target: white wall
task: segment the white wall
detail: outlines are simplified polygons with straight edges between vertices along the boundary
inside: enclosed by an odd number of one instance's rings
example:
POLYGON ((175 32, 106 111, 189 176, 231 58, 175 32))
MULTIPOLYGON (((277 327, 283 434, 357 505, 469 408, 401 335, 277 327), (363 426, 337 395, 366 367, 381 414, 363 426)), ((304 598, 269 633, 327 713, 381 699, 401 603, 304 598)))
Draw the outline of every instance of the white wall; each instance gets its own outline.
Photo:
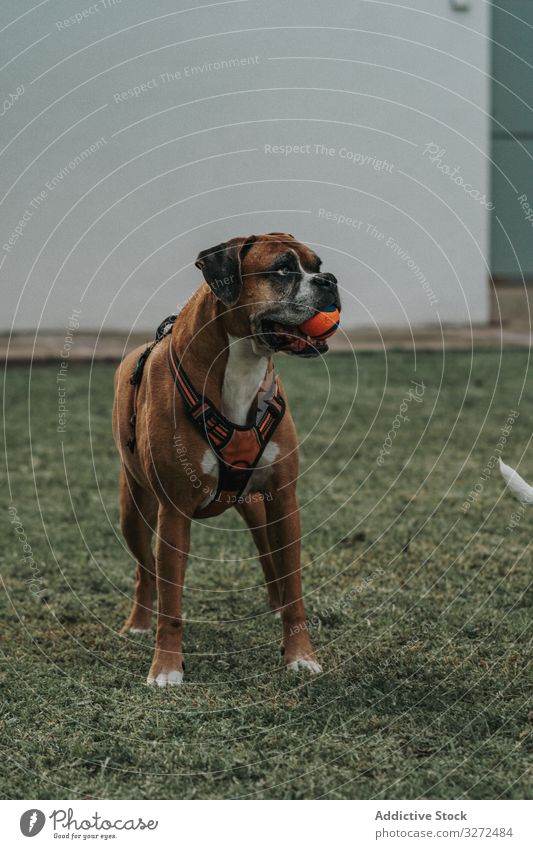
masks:
POLYGON ((254 0, 220 3, 156 2, 98 0, 95 4, 50 0, 29 11, 35 0, 4 0, 0 9, 4 63, 2 92, 19 96, 1 117, 1 234, 2 328, 62 328, 73 308, 81 309, 81 328, 152 328, 197 286, 201 278, 193 263, 199 250, 235 235, 286 229, 315 247, 344 288, 344 323, 358 325, 483 321, 487 320, 487 207, 441 170, 445 164, 481 195, 488 195, 488 5, 482 0, 471 0, 469 12, 455 12, 449 0, 364 1, 254 0), (238 58, 249 62, 238 67, 207 68, 194 76, 186 68, 238 58), (288 155, 265 151, 265 145, 302 145, 302 151, 288 155), (68 163, 100 138, 105 140, 79 164, 68 163), (445 151, 432 161, 425 149, 430 143, 445 151), (333 213, 360 221, 357 225, 335 222, 333 213), (82 19, 67 26, 61 21, 78 12, 82 19), (145 84, 144 91, 121 97, 120 93, 145 84), (50 180, 63 169, 64 177, 51 188, 50 180), (315 145, 324 145, 330 153, 317 153, 315 145))

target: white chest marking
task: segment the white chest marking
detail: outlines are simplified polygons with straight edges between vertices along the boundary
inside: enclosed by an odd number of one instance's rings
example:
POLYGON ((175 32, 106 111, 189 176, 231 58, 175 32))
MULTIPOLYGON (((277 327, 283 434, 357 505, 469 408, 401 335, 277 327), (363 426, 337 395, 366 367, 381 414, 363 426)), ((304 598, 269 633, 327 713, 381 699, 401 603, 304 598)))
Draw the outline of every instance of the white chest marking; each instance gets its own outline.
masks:
MULTIPOLYGON (((229 352, 222 389, 222 412, 231 421, 241 426, 246 424, 251 406, 256 397, 266 372, 267 359, 254 353, 251 339, 239 339, 229 336, 229 352)), ((262 485, 269 475, 269 468, 279 454, 279 446, 273 441, 266 446, 257 468, 247 485, 246 493, 262 485)), ((218 484, 218 461, 213 451, 209 447, 204 454, 201 463, 202 472, 215 479, 215 489, 218 484)), ((210 495, 202 506, 206 506, 212 500, 210 495)))
POLYGON ((258 355, 254 352, 251 338, 239 339, 229 336, 228 358, 222 388, 222 412, 231 421, 239 425, 245 425, 251 405, 254 400, 263 381, 268 363, 266 358, 258 355))

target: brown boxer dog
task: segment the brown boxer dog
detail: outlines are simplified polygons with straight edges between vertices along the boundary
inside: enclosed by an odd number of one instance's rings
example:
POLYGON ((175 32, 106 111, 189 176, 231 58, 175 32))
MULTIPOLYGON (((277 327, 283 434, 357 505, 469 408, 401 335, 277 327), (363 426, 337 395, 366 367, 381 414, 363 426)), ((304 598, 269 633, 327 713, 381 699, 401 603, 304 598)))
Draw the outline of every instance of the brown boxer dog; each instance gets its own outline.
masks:
POLYGON ((299 325, 330 304, 340 306, 336 277, 320 271, 321 261, 311 249, 284 232, 236 238, 200 253, 196 262, 206 281, 187 302, 173 323, 171 332, 155 344, 146 360, 142 380, 134 387, 130 381, 143 349, 131 352, 116 370, 112 433, 121 456, 120 497, 121 527, 128 545, 137 562, 134 604, 122 632, 146 631, 150 629, 154 597, 158 598, 156 645, 147 683, 162 686, 180 684, 183 677, 182 636, 182 597, 192 520, 220 513, 234 505, 249 527, 257 546, 272 610, 281 612, 283 631, 283 662, 290 669, 320 673, 305 624, 300 567, 300 520, 296 492, 298 457, 296 432, 279 377, 267 398, 273 355, 279 350, 305 359, 326 352, 326 343, 313 343, 298 330, 299 325), (242 493, 232 500, 231 493, 218 493, 221 468, 213 439, 233 426, 247 441, 263 392, 268 410, 255 430, 271 431, 269 443, 261 442, 261 456, 242 493), (179 382, 185 373, 192 400, 179 382), (156 557, 152 554, 151 537, 156 532, 156 557), (211 421, 209 437, 202 430, 211 421))

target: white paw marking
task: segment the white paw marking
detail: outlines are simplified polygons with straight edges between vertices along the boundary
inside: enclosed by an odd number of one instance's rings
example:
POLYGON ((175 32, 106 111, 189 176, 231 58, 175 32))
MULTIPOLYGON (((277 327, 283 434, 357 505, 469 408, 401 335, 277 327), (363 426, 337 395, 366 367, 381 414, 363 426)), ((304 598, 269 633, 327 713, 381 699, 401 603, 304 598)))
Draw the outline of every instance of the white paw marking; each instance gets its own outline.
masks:
POLYGON ((312 674, 318 674, 322 672, 322 668, 318 662, 301 658, 297 660, 292 662, 287 665, 287 669, 291 671, 307 670, 312 674))
POLYGON ((183 680, 183 672, 174 670, 167 673, 165 672, 159 673, 156 678, 148 676, 146 684, 153 685, 155 684, 160 687, 173 686, 181 684, 183 680))

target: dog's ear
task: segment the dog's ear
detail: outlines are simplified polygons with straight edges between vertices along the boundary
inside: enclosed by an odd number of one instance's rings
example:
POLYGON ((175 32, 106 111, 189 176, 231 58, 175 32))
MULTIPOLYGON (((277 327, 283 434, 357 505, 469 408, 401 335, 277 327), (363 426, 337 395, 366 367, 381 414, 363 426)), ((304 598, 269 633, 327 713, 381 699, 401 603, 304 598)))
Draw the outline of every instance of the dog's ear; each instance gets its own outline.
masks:
POLYGON ((205 280, 216 296, 227 306, 233 306, 238 302, 242 289, 241 262, 245 254, 255 240, 255 235, 245 238, 241 237, 235 238, 200 252, 196 260, 195 264, 202 272, 205 280))

